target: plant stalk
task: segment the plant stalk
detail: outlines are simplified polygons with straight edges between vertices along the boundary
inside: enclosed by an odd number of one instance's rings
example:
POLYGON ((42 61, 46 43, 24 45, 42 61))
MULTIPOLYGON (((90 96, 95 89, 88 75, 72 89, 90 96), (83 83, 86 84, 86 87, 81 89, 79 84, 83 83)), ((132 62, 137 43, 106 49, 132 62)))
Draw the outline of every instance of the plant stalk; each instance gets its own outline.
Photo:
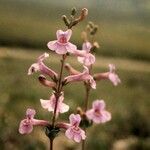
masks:
MULTIPOLYGON (((55 95, 56 101, 56 102, 53 115, 52 120, 52 126, 54 129, 56 119, 57 107, 59 98, 61 94, 62 86, 63 86, 62 83, 62 78, 64 66, 66 55, 64 55, 62 56, 61 65, 59 79, 57 83, 57 87, 55 95)), ((54 139, 50 140, 50 150, 53 150, 53 143, 54 139)))

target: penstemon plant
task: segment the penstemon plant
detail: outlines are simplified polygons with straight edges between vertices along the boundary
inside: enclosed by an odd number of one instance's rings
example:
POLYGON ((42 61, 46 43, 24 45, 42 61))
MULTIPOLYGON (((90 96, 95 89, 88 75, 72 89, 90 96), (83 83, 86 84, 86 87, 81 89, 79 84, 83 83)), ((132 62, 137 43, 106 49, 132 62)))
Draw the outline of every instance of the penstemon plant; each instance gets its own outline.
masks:
POLYGON ((96 82, 102 80, 107 79, 111 81, 115 86, 121 82, 118 76, 115 72, 115 67, 113 64, 109 64, 109 71, 102 73, 91 74, 93 66, 95 62, 95 53, 97 48, 99 48, 99 44, 95 40, 95 34, 97 33, 98 27, 94 23, 90 22, 88 24, 85 31, 82 32, 83 43, 82 50, 78 50, 76 46, 69 42, 72 34, 72 28, 85 19, 88 14, 88 10, 85 8, 82 9, 80 15, 76 17, 77 10, 73 7, 69 20, 65 15, 61 16, 64 22, 67 27, 66 31, 59 30, 56 32, 57 40, 48 42, 47 46, 50 50, 59 55, 61 55, 60 65, 60 69, 59 73, 55 72, 44 64, 44 60, 49 57, 49 54, 47 53, 42 54, 37 60, 37 62, 31 65, 28 71, 28 75, 31 75, 36 72, 40 72, 41 74, 38 79, 41 84, 47 87, 52 89, 53 91, 49 99, 47 100, 40 99, 41 106, 45 109, 52 113, 52 117, 50 121, 35 119, 34 117, 36 113, 35 109, 28 108, 26 112, 26 117, 20 122, 19 129, 20 134, 28 134, 32 132, 34 126, 45 126, 45 132, 48 137, 50 141, 50 150, 53 150, 53 142, 60 131, 65 130, 65 136, 69 139, 73 140, 78 143, 82 141, 82 150, 85 150, 85 144, 87 128, 92 126, 93 123, 98 124, 108 122, 111 118, 111 114, 105 108, 105 104, 104 100, 98 99, 92 102, 92 108, 88 108, 89 97, 92 89, 96 90, 96 82), (77 108, 76 114, 70 114, 69 119, 69 123, 63 122, 58 122, 57 120, 60 114, 69 111, 69 106, 64 103, 64 94, 65 96, 64 87, 70 83, 83 82, 85 90, 84 106, 77 108), (70 64, 66 63, 67 58, 70 55, 76 56, 79 62, 83 65, 83 71, 81 72, 73 68, 70 64), (65 68, 68 71, 69 75, 65 77, 63 73, 65 68), (52 80, 47 80, 46 77, 48 77, 52 80))

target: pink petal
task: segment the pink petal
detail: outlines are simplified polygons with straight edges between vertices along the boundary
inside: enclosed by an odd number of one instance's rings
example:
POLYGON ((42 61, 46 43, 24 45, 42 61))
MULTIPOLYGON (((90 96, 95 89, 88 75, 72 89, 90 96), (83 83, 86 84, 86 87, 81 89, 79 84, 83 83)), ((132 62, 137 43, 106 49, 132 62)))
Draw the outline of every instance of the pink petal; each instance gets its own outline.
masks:
POLYGON ((48 42, 48 44, 47 45, 50 50, 55 51, 56 50, 58 45, 57 44, 57 40, 53 41, 48 42))
POLYGON ((85 131, 81 129, 81 136, 84 141, 86 137, 85 132, 85 131))
POLYGON ((33 125, 31 123, 27 123, 27 120, 25 119, 21 121, 19 127, 19 133, 22 134, 27 134, 31 133, 33 129, 33 125))
POLYGON ((51 108, 50 100, 46 100, 40 99, 41 105, 44 109, 48 109, 51 108))
POLYGON ((69 139, 73 139, 73 134, 71 130, 73 129, 70 128, 66 130, 65 134, 69 139))
POLYGON ((111 73, 115 72, 116 68, 114 64, 109 64, 109 69, 111 73))
POLYGON ((57 43, 57 49, 55 50, 57 54, 63 55, 61 54, 66 54, 67 52, 66 46, 63 44, 61 44, 57 43))
POLYGON ((28 108, 26 112, 26 116, 29 118, 34 118, 34 117, 36 113, 37 112, 33 109, 28 108))
POLYGON ((74 134, 74 141, 78 143, 80 142, 82 138, 80 134, 74 134))
POLYGON ((39 55, 38 61, 42 61, 46 58, 50 56, 49 55, 48 53, 46 53, 42 54, 40 57, 39 55))
POLYGON ((70 29, 68 29, 68 30, 64 32, 65 31, 59 30, 57 30, 56 34, 58 41, 63 35, 67 40, 68 41, 69 41, 72 34, 72 30, 70 29))
POLYGON ((91 79, 89 79, 90 85, 93 89, 96 89, 96 83, 92 76, 88 77, 91 79))
POLYGON ((84 66, 84 69, 82 73, 76 75, 72 75, 65 77, 65 80, 68 82, 80 81, 84 81, 88 79, 89 75, 88 77, 89 73, 89 69, 88 68, 84 66))
POLYGON ((48 75, 48 76, 52 77, 56 76, 57 78, 58 74, 56 72, 46 66, 43 62, 39 62, 39 71, 40 71, 44 74, 48 75))
POLYGON ((91 43, 89 42, 84 42, 82 46, 82 50, 87 50, 85 51, 90 52, 90 50, 92 47, 91 43))
POLYGON ((60 107, 59 105, 59 109, 60 113, 63 113, 68 111, 69 110, 69 106, 64 103, 62 103, 60 107))
POLYGON ((92 105, 94 110, 98 109, 99 110, 103 110, 105 108, 105 104, 104 100, 98 100, 94 101, 92 105))
POLYGON ((121 84, 121 81, 118 75, 114 73, 109 73, 108 77, 111 82, 112 82, 114 86, 117 86, 120 82, 121 84))
POLYGON ((70 123, 71 125, 75 125, 78 126, 80 124, 81 118, 79 114, 73 115, 75 114, 71 114, 69 117, 70 123))
POLYGON ((28 75, 32 75, 35 71, 36 72, 40 70, 39 68, 39 64, 37 63, 33 63, 35 64, 32 64, 28 70, 28 75))
POLYGON ((93 118, 94 111, 95 110, 91 109, 87 111, 86 114, 87 118, 90 120, 94 119, 93 118))
POLYGON ((84 50, 76 50, 76 49, 72 51, 69 52, 76 56, 81 57, 86 57, 84 56, 88 53, 84 50))
POLYGON ((90 66, 90 65, 95 63, 95 56, 90 53, 88 53, 83 57, 79 57, 77 58, 79 62, 85 65, 86 66, 90 66))
POLYGON ((71 53, 78 48, 77 47, 77 46, 69 42, 68 42, 66 46, 67 51, 71 53))
POLYGON ((94 116, 93 118, 93 122, 98 123, 104 123, 110 120, 111 118, 111 114, 109 113, 110 112, 105 111, 101 112, 102 113, 98 116, 94 116))

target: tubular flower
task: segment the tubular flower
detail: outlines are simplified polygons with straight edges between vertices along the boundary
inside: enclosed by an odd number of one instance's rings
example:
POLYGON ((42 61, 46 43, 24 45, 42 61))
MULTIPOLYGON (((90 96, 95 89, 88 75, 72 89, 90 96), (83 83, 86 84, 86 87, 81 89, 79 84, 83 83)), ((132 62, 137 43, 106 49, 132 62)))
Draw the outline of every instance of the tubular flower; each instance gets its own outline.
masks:
POLYGON ((108 76, 109 80, 113 83, 114 86, 117 86, 120 82, 121 84, 121 81, 119 77, 115 72, 116 70, 115 65, 111 64, 109 64, 109 68, 110 70, 108 76))
POLYGON ((110 120, 111 118, 111 114, 107 111, 105 109, 105 104, 104 100, 97 100, 93 102, 92 109, 88 110, 86 113, 87 118, 90 120, 91 120, 96 123, 104 123, 110 120))
POLYGON ((85 132, 85 131, 80 128, 79 125, 81 121, 81 118, 79 114, 76 115, 72 114, 69 116, 70 124, 70 125, 68 129, 66 130, 65 135, 70 139, 74 140, 74 141, 79 143, 81 140, 85 140, 86 137, 85 132))
POLYGON ((67 83, 71 82, 84 81, 89 82, 90 86, 94 89, 96 89, 96 83, 92 76, 89 74, 89 70, 85 65, 84 68, 83 72, 76 75, 72 75, 65 77, 65 79, 67 83))
POLYGON ((120 82, 121 84, 121 81, 117 74, 115 72, 116 68, 115 70, 115 65, 111 64, 109 64, 109 67, 110 71, 109 72, 101 73, 94 74, 94 79, 98 81, 99 80, 105 79, 109 79, 113 84, 115 86, 117 86, 120 82))
POLYGON ((72 67, 70 64, 66 63, 65 66, 66 70, 68 71, 70 75, 76 75, 80 73, 82 73, 72 67))
MULTIPOLYGON (((56 98, 54 94, 52 94, 52 97, 51 95, 50 100, 46 100, 40 99, 41 104, 43 108, 48 110, 49 111, 55 112, 54 111, 56 103, 56 98)), ((64 103, 63 102, 64 98, 63 93, 59 98, 57 102, 57 108, 56 113, 58 116, 58 113, 64 113, 68 111, 69 110, 69 106, 64 103)))
POLYGON ((76 50, 72 51, 72 54, 76 56, 77 56, 78 61, 86 66, 90 66, 90 65, 95 63, 95 56, 94 55, 90 53, 90 50, 92 46, 90 42, 85 42, 84 44, 83 42, 82 50, 76 50))
POLYGON ((46 66, 43 62, 44 59, 50 56, 49 55, 48 53, 45 53, 39 57, 37 61, 37 63, 32 64, 28 70, 28 75, 30 75, 34 73, 35 72, 39 71, 43 74, 45 74, 51 77, 56 77, 59 75, 51 69, 46 66))
POLYGON ((48 121, 42 120, 34 119, 34 117, 36 113, 34 109, 27 109, 26 114, 26 119, 24 119, 20 122, 19 129, 19 133, 22 134, 28 134, 32 132, 34 124, 36 127, 37 125, 40 126, 45 126, 49 124, 48 121))
POLYGON ((73 44, 69 42, 70 38, 72 34, 72 30, 70 29, 66 30, 68 31, 57 30, 56 34, 57 38, 57 40, 52 41, 48 42, 48 43, 47 45, 50 50, 54 51, 58 54, 67 54, 65 53, 70 52, 78 48, 73 44))

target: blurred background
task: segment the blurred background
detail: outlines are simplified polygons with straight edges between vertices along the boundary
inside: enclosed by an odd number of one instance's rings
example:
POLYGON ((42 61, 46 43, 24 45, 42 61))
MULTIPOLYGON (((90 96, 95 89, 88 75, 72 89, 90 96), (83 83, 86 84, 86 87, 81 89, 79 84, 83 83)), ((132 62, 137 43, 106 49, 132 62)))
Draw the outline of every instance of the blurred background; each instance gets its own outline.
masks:
MULTIPOLYGON (((117 66, 117 71, 123 83, 115 87, 108 81, 102 81, 97 84, 97 90, 91 93, 90 104, 94 100, 99 98, 105 100, 107 104, 107 108, 112 114, 112 120, 105 124, 95 125, 89 129, 87 143, 87 150, 150 150, 150 122, 149 117, 150 111, 150 96, 149 92, 150 86, 150 13, 150 0, 58 0, 0 0, 0 90, 0 150, 43 150, 47 149, 48 140, 42 129, 37 127, 30 135, 21 136, 18 132, 18 127, 20 120, 24 117, 26 109, 29 107, 37 109, 37 118, 46 119, 51 117, 49 113, 41 108, 39 98, 48 99, 51 92, 46 88, 41 86, 37 79, 38 75, 27 76, 27 71, 30 65, 35 62, 37 57, 44 52, 49 52, 46 45, 48 41, 56 39, 55 33, 57 29, 66 29, 61 19, 62 14, 69 15, 70 9, 74 6, 79 10, 84 7, 88 8, 89 14, 86 20, 73 29, 73 34, 70 40, 81 49, 82 42, 80 32, 84 30, 87 23, 91 20, 99 26, 99 31, 96 38, 101 47, 97 52, 97 61, 94 68, 94 72, 99 72, 108 71, 108 63, 113 63, 117 66)), ((63 120, 67 118, 71 112, 75 112, 76 107, 83 104, 84 89, 80 83, 66 87, 65 101, 72 107, 68 113, 61 115, 59 120, 63 120)), ((55 146, 57 150, 80 150, 80 146, 70 141, 62 133, 56 140, 55 146)), ((50 53, 50 59, 45 63, 56 70, 59 68, 59 57, 50 53)), ((72 57, 67 61, 77 68, 82 70, 81 65, 72 57)))

